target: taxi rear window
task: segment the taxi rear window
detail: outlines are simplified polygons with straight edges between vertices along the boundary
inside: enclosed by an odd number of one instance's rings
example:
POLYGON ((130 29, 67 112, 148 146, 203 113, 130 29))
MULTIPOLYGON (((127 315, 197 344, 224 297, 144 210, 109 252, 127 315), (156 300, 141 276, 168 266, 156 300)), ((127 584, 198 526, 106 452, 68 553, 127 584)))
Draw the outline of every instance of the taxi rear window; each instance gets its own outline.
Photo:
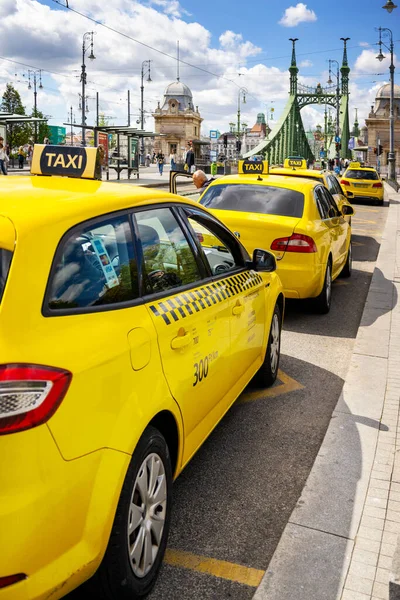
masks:
POLYGON ((347 170, 344 176, 349 178, 350 179, 356 179, 373 180, 377 180, 379 179, 378 175, 376 171, 356 170, 347 170))
POLYGON ((300 192, 290 189, 285 188, 260 185, 244 184, 222 184, 214 186, 208 188, 200 203, 204 206, 211 209, 226 210, 248 212, 281 216, 300 217, 303 215, 304 203, 304 195, 300 192))
POLYGON ((12 252, 8 250, 2 249, 0 247, 0 304, 2 299, 8 275, 12 257, 12 252))

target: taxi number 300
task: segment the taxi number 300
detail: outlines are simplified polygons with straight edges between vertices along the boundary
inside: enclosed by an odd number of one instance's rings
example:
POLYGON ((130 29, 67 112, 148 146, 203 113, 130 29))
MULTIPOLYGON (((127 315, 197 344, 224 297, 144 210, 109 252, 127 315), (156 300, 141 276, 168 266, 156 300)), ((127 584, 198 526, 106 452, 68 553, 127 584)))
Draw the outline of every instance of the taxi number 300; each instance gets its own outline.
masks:
POLYGON ((193 387, 195 386, 205 378, 207 377, 209 370, 209 363, 216 359, 218 356, 218 351, 216 351, 211 353, 204 358, 194 364, 195 371, 194 374, 194 378, 193 387))

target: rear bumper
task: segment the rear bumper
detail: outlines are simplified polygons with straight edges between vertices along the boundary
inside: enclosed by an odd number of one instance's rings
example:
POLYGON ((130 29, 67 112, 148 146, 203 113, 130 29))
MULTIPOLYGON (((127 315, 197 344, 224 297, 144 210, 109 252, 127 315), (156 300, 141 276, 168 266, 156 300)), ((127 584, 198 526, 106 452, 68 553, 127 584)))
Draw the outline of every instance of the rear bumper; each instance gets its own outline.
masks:
POLYGON ((0 600, 57 600, 79 585, 93 574, 100 563, 106 548, 120 492, 130 458, 127 454, 107 449, 97 451, 72 461, 65 461, 61 456, 47 426, 43 425, 32 430, 0 437, 0 449, 2 456, 7 456, 0 469, 0 546, 3 550, 0 560, 0 576, 24 573, 28 576, 25 580, 0 590, 0 600))
POLYGON ((277 272, 282 282, 284 294, 286 298, 302 299, 314 297, 318 296, 321 291, 324 279, 326 265, 321 265, 313 262, 314 256, 305 265, 301 260, 297 263, 287 259, 287 255, 285 255, 282 260, 277 262, 277 272))
POLYGON ((382 189, 377 189, 376 193, 369 190, 364 190, 366 191, 358 190, 348 190, 348 198, 350 201, 357 198, 364 199, 376 200, 380 201, 383 200, 384 195, 384 191, 382 187, 382 189))

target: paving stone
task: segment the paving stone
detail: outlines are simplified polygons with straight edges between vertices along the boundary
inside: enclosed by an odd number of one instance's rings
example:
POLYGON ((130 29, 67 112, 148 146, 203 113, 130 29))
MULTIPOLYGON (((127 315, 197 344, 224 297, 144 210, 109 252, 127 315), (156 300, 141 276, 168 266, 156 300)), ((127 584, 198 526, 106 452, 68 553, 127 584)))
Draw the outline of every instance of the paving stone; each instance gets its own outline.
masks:
POLYGON ((388 531, 388 532, 400 534, 400 523, 398 522, 391 521, 387 520, 385 520, 384 529, 384 531, 388 531))
POLYGON ((358 592, 352 590, 344 589, 342 597, 342 600, 370 600, 370 596, 369 594, 365 594, 358 592))
POLYGON ((376 567, 372 565, 367 565, 363 563, 357 561, 352 558, 350 565, 349 572, 356 576, 363 577, 369 579, 373 581, 375 580, 376 571, 376 567))
POLYGON ((389 482, 391 479, 391 474, 389 473, 384 473, 374 470, 372 470, 371 475, 373 478, 378 479, 389 482))
POLYGON ((389 598, 389 586, 378 582, 375 582, 373 588, 373 595, 380 599, 384 600, 388 600, 389 598))
MULTIPOLYGON (((381 499, 387 502, 389 497, 391 497, 389 491, 390 490, 381 489, 373 487, 370 487, 368 491, 368 497, 381 499)), ((400 498, 400 493, 399 496, 400 498)))
POLYGON ((360 527, 357 534, 357 539, 362 538, 369 540, 376 541, 380 542, 383 534, 382 531, 368 527, 362 526, 360 526, 360 527))
POLYGON ((389 510, 393 510, 397 512, 400 512, 400 502, 394 500, 390 498, 389 497, 388 508, 389 510))
POLYGON ((355 545, 355 549, 367 550, 374 553, 379 554, 381 542, 379 541, 375 541, 357 536, 356 542, 355 545))
POLYGON ((371 495, 368 491, 368 495, 366 501, 366 505, 369 506, 380 508, 386 510, 387 503, 387 499, 385 498, 380 498, 373 495, 371 495))
MULTIPOLYGON (((370 483, 370 487, 377 488, 381 489, 388 490, 390 486, 389 481, 378 480, 372 477, 371 476, 370 483)), ((399 492, 400 490, 400 484, 399 486, 399 492)))
POLYGON ((378 530, 383 531, 385 523, 385 521, 381 519, 370 517, 363 515, 361 521, 361 526, 365 526, 371 528, 377 529, 378 530))
POLYGON ((394 522, 400 523, 400 513, 390 510, 388 510, 386 514, 386 519, 389 521, 396 521, 394 522))
POLYGON ((366 550, 356 549, 355 547, 353 554, 353 558, 359 562, 365 563, 365 564, 373 566, 376 566, 378 561, 378 553, 376 552, 371 552, 366 550))
POLYGON ((380 555, 378 561, 378 568, 391 569, 392 565, 392 561, 393 561, 392 557, 389 557, 384 555, 380 555))
POLYGON ((399 534, 391 532, 387 531, 384 531, 383 534, 382 539, 382 543, 386 543, 394 545, 397 545, 398 535, 399 534))
POLYGON ((364 515, 378 518, 385 519, 386 513, 386 509, 382 508, 378 508, 370 506, 365 506, 363 513, 364 515))
POLYGON ((349 573, 346 579, 345 585, 345 589, 347 589, 368 595, 371 594, 374 582, 372 580, 349 573))
POLYGON ((392 544, 386 543, 382 543, 381 546, 380 550, 380 554, 384 556, 393 557, 396 549, 396 546, 392 544))
POLYGON ((387 585, 389 584, 390 573, 389 569, 385 569, 378 567, 376 571, 376 575, 375 580, 379 583, 381 583, 387 585))

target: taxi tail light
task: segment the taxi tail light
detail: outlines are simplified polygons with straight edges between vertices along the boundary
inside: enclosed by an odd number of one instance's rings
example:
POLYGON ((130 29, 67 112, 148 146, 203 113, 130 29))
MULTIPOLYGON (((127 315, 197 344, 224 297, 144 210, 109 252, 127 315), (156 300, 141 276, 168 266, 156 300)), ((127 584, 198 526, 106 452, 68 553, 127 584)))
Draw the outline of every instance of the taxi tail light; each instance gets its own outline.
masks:
POLYGON ((294 233, 290 237, 278 238, 273 241, 271 245, 271 249, 276 251, 291 252, 308 253, 312 253, 317 252, 317 248, 314 240, 310 237, 302 234, 298 234, 294 233))
POLYGON ((381 182, 377 182, 379 183, 374 183, 372 187, 375 188, 382 188, 383 186, 381 182))
POLYGON ((26 579, 28 575, 21 573, 17 574, 3 577, 0 577, 0 589, 4 588, 19 582, 26 579))
POLYGON ((29 364, 6 364, 0 366, 0 435, 26 430, 44 423, 52 416, 59 406, 65 395, 72 379, 72 374, 65 370, 41 365, 29 364))
POLYGON ((347 180, 343 179, 339 182, 343 185, 350 185, 350 182, 347 180))

